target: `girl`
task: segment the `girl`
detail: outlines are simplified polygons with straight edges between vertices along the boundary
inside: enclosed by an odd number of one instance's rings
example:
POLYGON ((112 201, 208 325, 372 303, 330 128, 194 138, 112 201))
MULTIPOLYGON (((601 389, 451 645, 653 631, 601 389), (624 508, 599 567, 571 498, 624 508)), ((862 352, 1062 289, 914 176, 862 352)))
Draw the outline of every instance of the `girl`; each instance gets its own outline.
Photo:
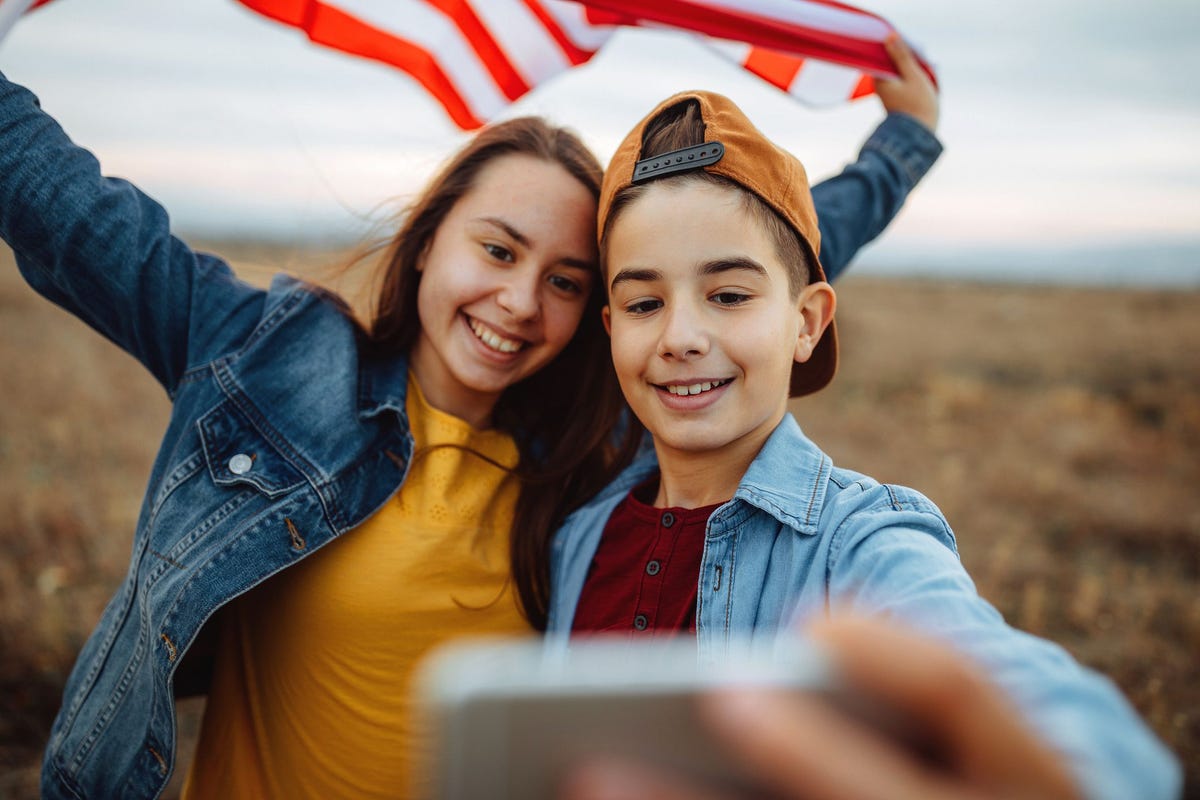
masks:
MULTIPOLYGON (((181 689, 210 686, 204 726, 186 793, 190 796, 392 796, 405 783, 408 724, 405 682, 415 658, 440 640, 476 631, 503 632, 544 628, 548 598, 546 541, 565 513, 596 493, 630 458, 637 444, 632 426, 616 426, 623 407, 601 325, 594 228, 600 167, 575 136, 536 120, 514 120, 486 129, 453 158, 415 203, 384 254, 384 277, 369 322, 359 326, 336 296, 280 276, 264 291, 246 285, 216 256, 194 252, 171 234, 165 210, 125 181, 103 178, 92 155, 74 145, 26 91, 0 77, 0 231, 32 286, 141 360, 173 399, 172 416, 147 489, 127 575, 77 659, 46 749, 41 785, 44 797, 156 797, 170 778, 176 746, 174 696, 181 689)), ((852 168, 824 188, 825 205, 839 230, 828 263, 842 264, 884 227, 940 150, 930 131, 902 113, 886 119, 852 168)))
POLYGON ((147 491, 128 575, 76 662, 44 759, 45 796, 154 796, 169 778, 175 744, 173 694, 176 672, 201 629, 222 607, 210 698, 189 795, 206 796, 219 785, 241 796, 346 795, 391 792, 402 778, 407 724, 404 677, 418 654, 445 637, 476 631, 527 631, 546 600, 533 570, 538 543, 562 511, 597 491, 634 445, 610 436, 622 405, 607 362, 595 282, 594 214, 601 169, 577 138, 535 119, 515 120, 483 131, 437 176, 396 234, 371 324, 361 329, 335 297, 285 277, 263 292, 240 283, 221 259, 194 252, 170 234, 164 210, 124 181, 101 178, 93 156, 74 146, 24 89, 1 85, 0 227, 30 284, 140 359, 173 398, 172 418, 147 491), (510 566, 508 531, 530 532, 515 543, 510 566))

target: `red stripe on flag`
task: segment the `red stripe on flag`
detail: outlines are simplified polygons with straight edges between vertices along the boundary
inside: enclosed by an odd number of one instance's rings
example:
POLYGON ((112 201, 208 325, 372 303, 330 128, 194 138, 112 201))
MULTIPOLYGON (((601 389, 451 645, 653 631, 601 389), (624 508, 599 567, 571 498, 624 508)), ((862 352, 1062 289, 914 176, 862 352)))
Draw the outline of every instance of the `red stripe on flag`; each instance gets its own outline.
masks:
POLYGON ((800 69, 804 60, 795 56, 766 48, 758 47, 753 47, 743 63, 745 69, 783 90, 787 91, 800 69))
MULTIPOLYGON (((897 75, 883 45, 883 37, 865 39, 848 31, 833 32, 767 14, 712 6, 700 0, 662 0, 652 3, 635 0, 573 0, 589 8, 633 17, 641 22, 652 22, 724 39, 731 39, 887 75, 897 75)), ((896 30, 884 18, 834 0, 795 0, 798 7, 804 5, 827 8, 874 22, 884 34, 896 30)), ((933 77, 933 70, 922 61, 922 67, 933 77)))
POLYGON ((405 40, 386 33, 365 23, 350 15, 313 0, 241 0, 242 4, 265 16, 304 30, 312 41, 399 68, 411 75, 442 104, 453 121, 464 129, 478 128, 485 122, 475 116, 454 83, 445 73, 433 55, 405 40))
POLYGON ((850 95, 850 100, 855 100, 865 96, 872 95, 875 91, 875 80, 873 76, 864 73, 850 95))
POLYGON ((456 24, 485 65, 509 101, 514 101, 528 92, 531 88, 513 67, 508 57, 476 14, 471 3, 460 0, 426 0, 428 4, 438 9, 456 24))
POLYGON ((572 66, 577 66, 586 62, 594 55, 594 51, 589 51, 579 48, 566 34, 553 18, 537 0, 522 0, 530 12, 535 15, 540 23, 557 43, 572 66))

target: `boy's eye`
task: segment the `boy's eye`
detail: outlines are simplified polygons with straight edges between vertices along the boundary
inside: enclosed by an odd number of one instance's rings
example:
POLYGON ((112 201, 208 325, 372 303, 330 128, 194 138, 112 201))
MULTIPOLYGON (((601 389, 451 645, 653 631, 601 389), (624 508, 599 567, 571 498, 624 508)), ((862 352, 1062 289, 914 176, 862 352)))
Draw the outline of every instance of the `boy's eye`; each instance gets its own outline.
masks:
POLYGON ((583 287, 579 282, 564 275, 551 275, 549 278, 550 284, 559 290, 573 294, 581 294, 583 291, 583 287))
POLYGON ((662 301, 655 299, 647 299, 633 302, 626 305, 625 310, 628 314, 635 315, 647 314, 663 306, 662 301))
POLYGON ((515 260, 513 253, 503 246, 492 243, 484 243, 483 247, 490 256, 499 260, 511 263, 515 260))
POLYGON ((742 293, 729 291, 717 293, 711 296, 712 300, 719 305, 728 306, 738 305, 745 302, 750 299, 750 295, 742 293))

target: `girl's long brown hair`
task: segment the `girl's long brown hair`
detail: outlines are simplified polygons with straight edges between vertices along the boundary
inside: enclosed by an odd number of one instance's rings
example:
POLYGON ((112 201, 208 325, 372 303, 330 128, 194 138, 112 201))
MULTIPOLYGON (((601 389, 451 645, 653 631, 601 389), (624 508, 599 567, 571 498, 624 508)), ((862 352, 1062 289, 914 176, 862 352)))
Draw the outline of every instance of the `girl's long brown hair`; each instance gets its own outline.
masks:
MULTIPOLYGON (((513 435, 521 455, 516 471, 521 484, 513 525, 511 557, 513 576, 524 614, 535 629, 545 629, 549 603, 549 545, 552 534, 570 511, 597 493, 633 458, 642 430, 630 417, 626 425, 619 425, 625 405, 613 368, 600 311, 606 300, 602 281, 596 280, 578 329, 562 353, 542 370, 504 391, 493 413, 496 427, 513 435)), ((370 348, 387 352, 411 352, 420 332, 417 301, 419 279, 418 260, 451 208, 472 188, 480 171, 496 158, 519 153, 559 164, 598 198, 602 170, 597 160, 574 133, 531 116, 498 123, 481 131, 450 160, 407 211, 396 233, 386 244, 380 264, 381 280, 365 327, 370 348)))

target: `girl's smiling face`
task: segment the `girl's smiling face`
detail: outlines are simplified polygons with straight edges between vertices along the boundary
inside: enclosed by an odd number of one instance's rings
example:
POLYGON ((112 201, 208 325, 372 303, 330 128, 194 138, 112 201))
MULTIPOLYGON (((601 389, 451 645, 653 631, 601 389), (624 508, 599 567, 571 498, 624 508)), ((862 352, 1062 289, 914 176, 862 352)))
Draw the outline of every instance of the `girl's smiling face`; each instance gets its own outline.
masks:
POLYGON ((431 405, 481 428, 489 426, 493 409, 503 390, 542 369, 564 349, 576 331, 596 278, 595 199, 587 187, 554 162, 520 154, 499 157, 481 170, 473 187, 446 215, 420 261, 418 304, 421 330, 412 353, 412 370, 431 405))
POLYGON ((614 364, 623 392, 637 416, 655 437, 661 459, 672 454, 737 456, 727 449, 745 450, 747 464, 786 411, 792 364, 808 358, 827 321, 806 310, 812 296, 828 290, 828 283, 812 284, 793 296, 775 242, 748 209, 738 189, 704 182, 675 183, 653 183, 616 218, 607 237, 606 274, 609 285, 609 305, 603 313, 611 335, 614 364))

